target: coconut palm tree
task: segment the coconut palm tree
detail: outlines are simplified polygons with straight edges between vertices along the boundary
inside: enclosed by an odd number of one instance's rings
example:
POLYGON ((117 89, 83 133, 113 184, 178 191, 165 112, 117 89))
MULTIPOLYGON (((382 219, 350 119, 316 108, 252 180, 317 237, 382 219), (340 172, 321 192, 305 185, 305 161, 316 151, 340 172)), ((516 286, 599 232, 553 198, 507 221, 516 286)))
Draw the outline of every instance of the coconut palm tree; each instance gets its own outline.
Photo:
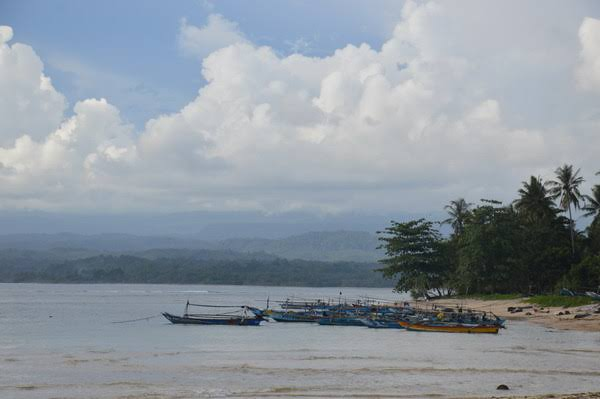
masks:
POLYGON ((582 210, 586 213, 583 215, 587 217, 592 216, 596 217, 595 218, 600 216, 600 185, 595 185, 592 189, 592 196, 584 195, 586 203, 582 210))
POLYGON ((529 182, 525 181, 522 182, 523 186, 522 188, 518 190, 520 197, 513 202, 517 211, 531 221, 535 221, 547 218, 551 218, 555 216, 556 212, 553 201, 540 177, 531 176, 529 182))
POLYGON ((571 237, 572 254, 575 253, 575 238, 574 224, 572 216, 572 208, 579 210, 583 197, 578 188, 584 181, 583 177, 579 176, 580 169, 574 172, 572 165, 565 164, 555 170, 556 179, 548 182, 550 195, 555 200, 559 200, 558 204, 563 211, 568 212, 571 237))
POLYGON ((451 201, 450 204, 445 206, 444 208, 450 216, 450 217, 442 222, 442 224, 450 224, 454 230, 454 234, 457 236, 461 235, 464 229, 464 224, 470 213, 470 208, 472 205, 471 203, 467 203, 464 198, 458 198, 458 199, 451 201))

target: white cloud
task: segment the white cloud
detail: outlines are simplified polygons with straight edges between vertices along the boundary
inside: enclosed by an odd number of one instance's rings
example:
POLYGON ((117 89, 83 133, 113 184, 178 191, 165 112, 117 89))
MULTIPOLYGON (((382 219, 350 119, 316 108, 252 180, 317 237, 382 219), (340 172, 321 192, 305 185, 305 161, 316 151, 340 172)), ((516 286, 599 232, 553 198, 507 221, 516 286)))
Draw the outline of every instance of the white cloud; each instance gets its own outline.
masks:
POLYGON ((577 76, 580 87, 585 90, 596 90, 600 91, 600 19, 586 18, 582 23, 579 32, 579 38, 581 45, 581 59, 580 64, 577 70, 577 76))
POLYGON ((188 24, 186 19, 182 19, 178 39, 178 43, 180 48, 185 54, 198 57, 203 58, 215 50, 237 43, 243 43, 247 42, 243 35, 239 29, 237 24, 226 19, 222 16, 218 14, 210 14, 206 25, 199 27, 188 24))
POLYGON ((53 130, 62 120, 66 104, 64 96, 56 91, 52 85, 50 78, 43 74, 43 63, 30 46, 18 43, 10 45, 13 34, 12 28, 0 25, 0 145, 12 144, 16 138, 26 133, 32 138, 43 138, 53 130))
MULTIPOLYGON (((509 33, 504 24, 516 11, 502 5, 494 5, 491 11, 475 1, 460 9, 445 3, 408 3, 391 38, 378 50, 365 44, 345 46, 327 57, 281 56, 271 48, 257 46, 245 40, 235 25, 216 15, 202 29, 183 23, 180 36, 183 49, 201 57, 210 49, 201 66, 205 83, 194 100, 177 112, 150 119, 139 133, 121 120, 118 110, 103 100, 86 100, 75 105, 75 115, 58 126, 45 138, 26 136, 27 129, 10 133, 19 138, 14 145, 0 147, 0 184, 19 201, 39 207, 85 207, 108 206, 129 209, 230 209, 251 208, 271 211, 295 209, 350 210, 430 210, 459 195, 476 200, 482 196, 511 199, 520 181, 530 174, 548 176, 561 162, 575 162, 590 172, 598 169, 594 148, 600 148, 600 137, 590 133, 600 121, 585 121, 563 110, 555 112, 571 115, 552 128, 538 127, 525 108, 515 110, 513 103, 528 95, 533 103, 551 104, 542 85, 531 91, 527 82, 549 73, 553 78, 541 82, 561 95, 578 96, 561 85, 572 80, 572 71, 578 63, 577 24, 572 17, 557 38, 555 25, 564 23, 562 3, 547 12, 553 18, 530 27, 525 16, 539 18, 537 7, 520 10, 509 33)), ((586 116, 593 105, 584 104, 581 113, 586 116)))

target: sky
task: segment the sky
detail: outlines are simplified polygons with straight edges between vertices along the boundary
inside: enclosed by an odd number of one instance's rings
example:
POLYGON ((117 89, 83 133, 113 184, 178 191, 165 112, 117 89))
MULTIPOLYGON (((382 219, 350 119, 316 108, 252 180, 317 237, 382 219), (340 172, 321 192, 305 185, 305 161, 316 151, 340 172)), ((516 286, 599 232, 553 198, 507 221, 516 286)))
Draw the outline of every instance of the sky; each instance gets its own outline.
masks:
POLYGON ((600 3, 596 1, 340 1, 178 1, 0 1, 0 210, 7 212, 28 210, 54 212, 261 212, 267 214, 302 212, 311 214, 424 212, 439 210, 451 200, 462 196, 473 203, 484 197, 510 202, 529 175, 552 179, 555 168, 565 163, 574 164, 586 178, 584 192, 600 179, 600 109, 600 3))

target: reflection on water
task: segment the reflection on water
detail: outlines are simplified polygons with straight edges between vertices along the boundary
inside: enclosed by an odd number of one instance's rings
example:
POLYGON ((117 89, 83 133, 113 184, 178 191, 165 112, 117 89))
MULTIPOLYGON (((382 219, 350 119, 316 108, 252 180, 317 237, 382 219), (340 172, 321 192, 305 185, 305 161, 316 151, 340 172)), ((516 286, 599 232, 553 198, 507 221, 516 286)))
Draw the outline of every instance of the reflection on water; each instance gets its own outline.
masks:
MULTIPOLYGON (((267 323, 259 327, 213 326, 175 326, 158 316, 161 311, 181 313, 186 300, 211 304, 246 304, 264 306, 266 299, 337 297, 340 288, 138 285, 63 285, 1 284, 0 289, 0 397, 31 398, 66 397, 128 398, 183 397, 348 397, 453 397, 496 395, 495 387, 503 382, 511 387, 510 394, 598 391, 600 375, 600 336, 596 333, 558 331, 514 321, 498 335, 457 335, 304 324, 267 323), (117 324, 112 322, 152 317, 148 320, 117 324)), ((360 295, 398 300, 403 298, 387 289, 342 288, 343 296, 356 297, 360 295)))

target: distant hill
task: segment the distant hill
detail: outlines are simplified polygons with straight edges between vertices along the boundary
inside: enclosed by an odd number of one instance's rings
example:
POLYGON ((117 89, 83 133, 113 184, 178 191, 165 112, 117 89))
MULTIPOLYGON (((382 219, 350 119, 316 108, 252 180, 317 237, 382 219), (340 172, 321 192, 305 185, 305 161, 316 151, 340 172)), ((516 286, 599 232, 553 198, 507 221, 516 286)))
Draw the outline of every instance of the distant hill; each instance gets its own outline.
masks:
POLYGON ((298 259, 330 261, 376 262, 384 253, 376 248, 379 244, 376 236, 365 232, 345 231, 336 231, 334 232, 312 232, 280 239, 232 239, 220 241, 218 247, 240 252, 264 252, 289 259, 298 259))
POLYGON ((188 248, 195 249, 212 247, 210 243, 189 237, 163 236, 139 236, 127 234, 100 234, 88 235, 68 233, 59 233, 55 234, 26 234, 0 235, 0 249, 9 249, 50 250, 58 248, 65 249, 76 249, 106 252, 131 252, 148 250, 158 248, 188 248))
POLYGON ((247 254, 238 254, 215 251, 189 252, 185 257, 175 257, 186 253, 179 251, 169 254, 172 257, 157 257, 161 253, 149 251, 145 254, 151 257, 124 255, 99 255, 80 259, 60 260, 51 257, 48 252, 42 252, 23 250, 1 250, 0 255, 0 282, 80 283, 153 283, 198 284, 272 285, 291 286, 325 286, 392 287, 392 282, 383 278, 381 274, 375 271, 378 265, 366 263, 348 262, 322 262, 302 260, 289 260, 262 255, 256 258, 247 254))
POLYGON ((377 238, 369 233, 346 231, 330 232, 313 232, 280 239, 231 239, 219 241, 203 241, 188 237, 135 236, 123 234, 80 235, 64 233, 60 234, 29 234, 0 236, 0 282, 101 283, 182 283, 314 286, 367 286, 390 287, 392 283, 373 270, 379 267, 375 262, 381 255, 377 250, 377 238))
MULTIPOLYGON (((331 232, 312 232, 279 239, 242 238, 213 241, 200 240, 189 236, 139 236, 124 234, 108 234, 84 235, 67 233, 53 234, 32 234, 0 235, 0 250, 7 249, 46 251, 51 259, 71 259, 87 257, 103 253, 116 255, 125 254, 140 256, 145 258, 194 256, 194 252, 203 250, 220 251, 218 256, 227 256, 227 251, 250 254, 256 259, 258 253, 289 259, 299 259, 323 261, 341 261, 374 262, 382 256, 382 252, 376 249, 378 244, 376 236, 367 232, 345 231, 335 231, 331 232)), ((217 252, 212 252, 213 256, 217 256, 217 252)), ((238 253, 233 257, 239 257, 238 253)))

